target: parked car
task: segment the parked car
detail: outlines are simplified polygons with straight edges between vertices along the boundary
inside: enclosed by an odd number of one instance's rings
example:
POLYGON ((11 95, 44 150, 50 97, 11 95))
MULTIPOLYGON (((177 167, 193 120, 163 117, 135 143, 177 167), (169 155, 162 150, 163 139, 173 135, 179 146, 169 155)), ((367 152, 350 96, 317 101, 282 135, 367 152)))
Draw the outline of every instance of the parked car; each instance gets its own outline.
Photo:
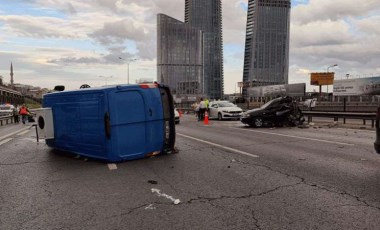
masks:
POLYGON ((209 103, 209 118, 212 119, 224 120, 225 119, 240 119, 241 115, 242 115, 243 111, 241 108, 234 104, 228 101, 214 101, 209 103))
POLYGON ((241 122, 248 125, 252 127, 275 126, 281 126, 285 125, 290 126, 295 126, 303 123, 304 119, 303 115, 296 102, 291 99, 293 98, 285 96, 287 97, 280 97, 272 100, 263 105, 259 108, 254 109, 247 111, 243 113, 241 118, 241 122))
POLYGON ((13 112, 14 106, 10 104, 4 104, 0 105, 0 116, 8 116, 13 114, 13 112))
POLYGON ((174 111, 175 115, 175 124, 179 124, 180 122, 180 116, 178 111, 175 107, 174 111))

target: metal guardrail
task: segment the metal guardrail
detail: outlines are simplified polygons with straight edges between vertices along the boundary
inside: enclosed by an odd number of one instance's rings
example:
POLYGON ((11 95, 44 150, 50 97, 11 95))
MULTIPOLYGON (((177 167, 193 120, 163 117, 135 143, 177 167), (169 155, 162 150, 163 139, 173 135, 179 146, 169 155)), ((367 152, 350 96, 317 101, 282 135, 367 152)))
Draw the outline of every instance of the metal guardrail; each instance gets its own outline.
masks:
POLYGON ((302 111, 303 115, 308 117, 308 123, 312 122, 312 118, 315 117, 323 117, 334 118, 334 121, 338 121, 339 117, 343 119, 344 124, 346 124, 346 119, 356 119, 363 120, 363 125, 366 125, 366 121, 370 119, 372 128, 374 128, 374 126, 376 118, 376 113, 367 113, 347 112, 335 112, 315 111, 302 111))
POLYGON ((0 126, 6 125, 9 124, 14 123, 13 116, 14 115, 11 115, 7 116, 0 116, 0 126))

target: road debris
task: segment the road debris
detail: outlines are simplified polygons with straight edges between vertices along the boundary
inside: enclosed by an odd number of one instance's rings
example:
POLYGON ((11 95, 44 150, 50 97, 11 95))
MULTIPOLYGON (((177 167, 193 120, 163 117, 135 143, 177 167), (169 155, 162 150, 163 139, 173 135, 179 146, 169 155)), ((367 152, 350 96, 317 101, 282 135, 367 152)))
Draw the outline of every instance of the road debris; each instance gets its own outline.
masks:
POLYGON ((117 170, 117 165, 113 163, 112 163, 108 164, 109 171, 110 170, 117 170))
POLYGON ((152 193, 156 193, 159 197, 164 197, 170 200, 176 205, 180 203, 180 200, 178 199, 176 199, 171 196, 164 193, 161 193, 159 189, 152 188, 152 190, 151 188, 152 193))
POLYGON ((158 182, 154 180, 148 180, 148 183, 153 184, 158 184, 158 182))
POLYGON ((145 210, 153 210, 157 208, 153 206, 153 204, 148 205, 150 206, 145 207, 145 210))

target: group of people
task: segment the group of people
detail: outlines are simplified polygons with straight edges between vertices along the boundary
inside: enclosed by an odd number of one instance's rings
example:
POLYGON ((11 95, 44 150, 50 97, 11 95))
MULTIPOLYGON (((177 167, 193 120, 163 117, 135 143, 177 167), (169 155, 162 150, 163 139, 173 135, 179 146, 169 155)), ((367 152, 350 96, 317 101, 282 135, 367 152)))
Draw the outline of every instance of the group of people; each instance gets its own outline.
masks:
POLYGON ((19 123, 20 121, 19 117, 21 116, 21 120, 23 124, 26 124, 27 119, 28 121, 28 117, 30 113, 30 112, 28 108, 24 103, 21 107, 17 107, 19 106, 13 108, 13 113, 14 121, 15 123, 19 123))
POLYGON ((198 119, 198 121, 200 121, 204 120, 206 111, 208 112, 209 110, 209 100, 207 99, 203 100, 203 98, 200 98, 200 101, 195 103, 194 108, 196 115, 198 119))

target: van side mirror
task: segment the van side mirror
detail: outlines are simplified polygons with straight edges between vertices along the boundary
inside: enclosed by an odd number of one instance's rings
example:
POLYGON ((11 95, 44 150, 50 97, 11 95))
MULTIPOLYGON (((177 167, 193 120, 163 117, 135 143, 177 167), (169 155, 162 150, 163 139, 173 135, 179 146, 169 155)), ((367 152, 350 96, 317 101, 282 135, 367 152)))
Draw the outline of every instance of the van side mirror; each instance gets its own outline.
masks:
POLYGON ((65 90, 65 86, 61 85, 58 85, 54 87, 54 90, 57 91, 64 91, 65 90))

